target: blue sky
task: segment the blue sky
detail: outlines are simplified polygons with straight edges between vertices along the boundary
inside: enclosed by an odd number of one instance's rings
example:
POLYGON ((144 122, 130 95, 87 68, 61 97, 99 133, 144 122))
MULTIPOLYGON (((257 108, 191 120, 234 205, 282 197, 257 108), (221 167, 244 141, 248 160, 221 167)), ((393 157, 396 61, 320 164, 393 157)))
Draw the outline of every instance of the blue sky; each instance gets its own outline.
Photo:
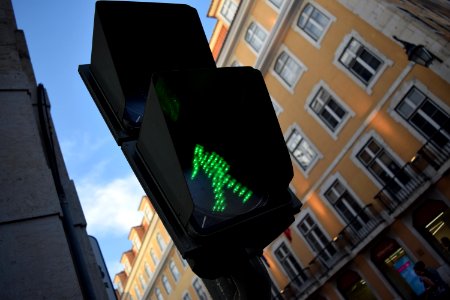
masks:
MULTIPOLYGON (((77 71, 78 65, 90 63, 91 45, 95 0, 12 0, 18 28, 24 30, 37 82, 44 84, 50 97, 53 120, 69 174, 74 181, 88 224, 87 231, 98 239, 111 276, 121 270, 120 259, 122 253, 131 248, 128 235, 130 228, 140 223, 142 216, 137 210, 140 200, 144 193, 121 151, 114 141, 108 129, 83 83, 77 71)), ((211 35, 216 20, 206 17, 211 0, 171 1, 154 1, 155 2, 186 3, 196 8, 201 19, 207 38, 211 35)))

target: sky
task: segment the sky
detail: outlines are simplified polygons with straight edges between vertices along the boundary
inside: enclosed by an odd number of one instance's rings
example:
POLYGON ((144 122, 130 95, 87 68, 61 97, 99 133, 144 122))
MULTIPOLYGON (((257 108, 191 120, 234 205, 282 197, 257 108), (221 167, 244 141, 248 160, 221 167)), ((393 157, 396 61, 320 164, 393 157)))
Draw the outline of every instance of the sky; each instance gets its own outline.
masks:
MULTIPOLYGON (((123 269, 120 263, 121 254, 131 248, 131 243, 127 237, 132 226, 139 225, 143 216, 137 209, 144 192, 106 125, 77 71, 79 64, 90 64, 95 0, 12 0, 18 28, 24 31, 37 82, 44 85, 50 98, 52 115, 55 128, 69 175, 74 181, 88 224, 87 228, 88 234, 95 236, 99 243, 111 277, 123 269)), ((181 1, 154 1, 155 2, 184 3, 196 8, 201 19, 208 40, 215 24, 215 20, 206 16, 211 0, 189 0, 181 1)))

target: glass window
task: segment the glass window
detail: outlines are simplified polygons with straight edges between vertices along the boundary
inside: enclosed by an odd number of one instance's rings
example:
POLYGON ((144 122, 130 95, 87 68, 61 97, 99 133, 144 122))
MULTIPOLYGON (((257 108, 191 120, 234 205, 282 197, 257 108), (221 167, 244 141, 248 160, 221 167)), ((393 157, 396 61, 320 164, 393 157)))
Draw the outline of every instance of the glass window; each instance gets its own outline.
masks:
POLYGON ((141 245, 141 242, 138 236, 136 234, 133 239, 133 245, 135 246, 136 250, 140 250, 139 249, 141 245))
POLYGON ((343 122, 347 112, 329 92, 325 89, 322 86, 310 104, 310 107, 314 112, 323 122, 330 130, 334 132, 343 122))
POLYGON ((159 263, 159 259, 156 254, 153 248, 150 249, 150 254, 153 262, 155 266, 159 263))
POLYGON ((196 278, 193 282, 193 286, 199 298, 199 300, 206 300, 208 299, 207 294, 203 285, 203 284, 199 278, 196 278))
POLYGON ((304 139, 304 138, 297 129, 293 129, 286 142, 288 150, 299 164, 304 171, 308 170, 311 166, 313 162, 317 157, 318 155, 309 142, 304 139))
POLYGON ((180 277, 180 273, 177 267, 176 266, 175 262, 172 260, 169 265, 170 270, 175 281, 176 282, 178 281, 180 277))
POLYGON ((163 250, 164 251, 167 245, 165 241, 161 235, 162 234, 158 233, 157 234, 156 236, 158 245, 162 253, 163 250))
POLYGON ((329 262, 337 252, 333 245, 330 242, 322 231, 313 220, 309 214, 306 214, 304 218, 298 223, 298 228, 314 251, 319 254, 321 259, 326 262, 329 262))
POLYGON ((192 300, 192 299, 189 293, 185 293, 183 296, 183 300, 192 300))
POLYGON ((147 262, 145 262, 144 266, 146 274, 149 279, 151 278, 152 272, 150 268, 150 267, 147 262))
POLYGON ((123 287, 120 281, 117 281, 116 283, 117 289, 120 295, 121 294, 123 293, 123 287))
POLYGON ((163 275, 162 278, 162 282, 164 287, 167 294, 170 294, 172 290, 172 288, 168 279, 167 276, 163 275))
POLYGON ((137 299, 141 299, 141 294, 139 289, 137 285, 135 285, 134 288, 135 294, 137 299))
POLYGON ((297 22, 297 26, 305 32, 309 36, 315 41, 318 41, 322 36, 324 32, 330 21, 328 17, 315 7, 312 4, 308 3, 303 10, 297 22))
POLYGON ((367 86, 370 81, 377 73, 380 69, 383 61, 374 54, 366 47, 364 45, 354 38, 353 37, 343 52, 339 59, 340 63, 344 66, 361 81, 367 86))
POLYGON ((369 216, 364 212, 359 204, 349 192, 345 186, 337 179, 336 179, 329 189, 326 191, 324 195, 326 199, 330 202, 347 223, 347 224, 351 224, 352 228, 357 231, 361 229, 369 220, 369 216))
POLYGON ((164 300, 164 298, 160 289, 158 288, 156 288, 155 291, 155 293, 157 300, 164 300))
POLYGON ((230 0, 225 0, 220 12, 220 13, 228 22, 232 22, 236 13, 237 9, 237 4, 230 0))
POLYGON ((372 175, 383 185, 389 184, 388 189, 393 192, 396 192, 400 190, 402 186, 408 183, 410 179, 409 175, 401 169, 400 165, 396 162, 388 151, 382 147, 380 143, 373 138, 371 138, 358 154, 357 156, 359 160, 372 175))
POLYGON ((300 75, 303 69, 300 64, 293 59, 289 54, 284 51, 278 56, 275 65, 274 70, 279 76, 289 87, 293 87, 300 75))
POLYGON ((245 39, 252 48, 257 52, 259 52, 263 45, 265 40, 266 40, 267 34, 263 29, 254 22, 252 22, 249 26, 246 33, 245 38, 245 39))
POLYGON ((398 105, 395 109, 401 116, 423 136, 428 139, 429 139, 439 147, 444 147, 450 143, 450 128, 449 115, 440 107, 415 86, 413 86, 398 105))
POLYGON ((146 287, 146 282, 143 275, 141 273, 139 276, 139 280, 143 291, 145 291, 146 287))
POLYGON ((275 7, 280 8, 281 8, 282 4, 283 4, 284 0, 269 0, 269 2, 273 4, 275 7))
POLYGON ((280 246, 276 249, 274 253, 277 259, 282 266, 284 270, 287 274, 290 280, 300 281, 299 284, 306 281, 307 277, 303 271, 300 265, 292 254, 291 252, 283 241, 280 246))

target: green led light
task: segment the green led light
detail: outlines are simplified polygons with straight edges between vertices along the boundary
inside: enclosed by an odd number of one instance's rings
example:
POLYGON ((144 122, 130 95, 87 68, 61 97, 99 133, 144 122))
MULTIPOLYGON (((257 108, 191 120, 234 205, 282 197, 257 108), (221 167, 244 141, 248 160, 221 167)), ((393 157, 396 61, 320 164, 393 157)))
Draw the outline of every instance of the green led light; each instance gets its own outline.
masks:
POLYGON ((229 189, 239 197, 240 197, 243 205, 252 197, 253 192, 238 182, 227 173, 230 168, 229 164, 220 156, 214 152, 210 153, 205 151, 204 147, 200 145, 195 146, 192 164, 193 168, 191 176, 191 180, 195 179, 201 168, 208 178, 212 179, 212 185, 215 201, 212 207, 213 212, 223 212, 226 207, 225 189, 229 189))

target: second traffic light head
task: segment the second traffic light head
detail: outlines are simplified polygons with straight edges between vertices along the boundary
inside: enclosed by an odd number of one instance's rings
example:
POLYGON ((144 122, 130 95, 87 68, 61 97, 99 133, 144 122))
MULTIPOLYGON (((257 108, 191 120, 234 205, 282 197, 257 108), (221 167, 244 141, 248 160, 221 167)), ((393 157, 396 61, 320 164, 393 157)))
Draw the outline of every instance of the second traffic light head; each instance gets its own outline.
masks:
MULTIPOLYGON (((196 10, 186 5, 172 4, 128 2, 122 1, 97 1, 96 6, 90 70, 108 103, 107 107, 109 118, 115 118, 125 132, 132 133, 134 128, 139 128, 141 121, 151 77, 154 72, 177 70, 189 68, 215 68, 215 63, 196 10)), ((112 130, 117 141, 119 133, 112 130)))

